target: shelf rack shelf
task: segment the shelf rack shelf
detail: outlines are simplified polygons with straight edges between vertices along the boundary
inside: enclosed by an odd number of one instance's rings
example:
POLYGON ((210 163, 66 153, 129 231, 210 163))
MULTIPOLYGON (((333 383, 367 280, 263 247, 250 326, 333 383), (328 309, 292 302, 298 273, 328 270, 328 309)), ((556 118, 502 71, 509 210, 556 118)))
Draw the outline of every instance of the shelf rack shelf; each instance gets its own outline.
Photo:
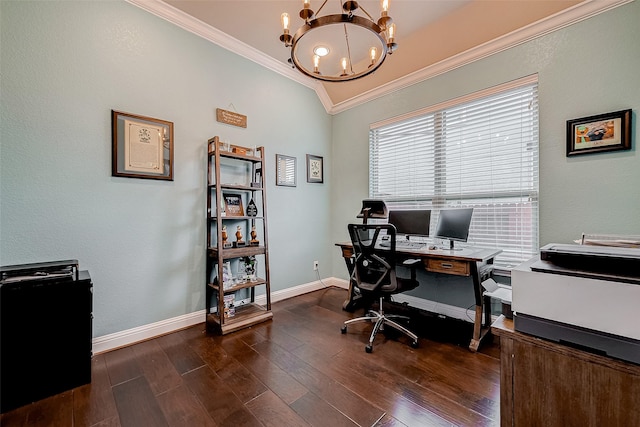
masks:
MULTIPOLYGON (((207 230, 207 240, 206 319, 207 329, 223 334, 229 333, 272 319, 270 290, 267 225, 266 190, 264 186, 265 154, 264 147, 249 148, 223 144, 216 135, 208 141, 207 230), (252 280, 244 278, 223 286, 232 274, 231 266, 245 260, 252 260, 262 265, 264 277, 256 277, 252 280), (225 194, 232 194, 240 200, 243 206, 248 206, 249 200, 253 200, 260 215, 250 215, 244 212, 224 215, 226 209, 225 194), (243 236, 246 245, 235 247, 224 247, 223 230, 227 225, 237 227, 243 236), (222 168, 233 169, 241 170, 232 179, 244 178, 248 183, 226 183, 222 168), (255 230, 260 239, 258 246, 248 244, 250 234, 248 230, 255 230), (238 296, 234 304, 243 303, 233 306, 228 298, 238 296), (256 289, 262 290, 265 294, 256 296, 256 289), (221 149, 226 145, 228 150, 221 149)), ((232 233, 228 233, 227 239, 232 238, 232 233)))

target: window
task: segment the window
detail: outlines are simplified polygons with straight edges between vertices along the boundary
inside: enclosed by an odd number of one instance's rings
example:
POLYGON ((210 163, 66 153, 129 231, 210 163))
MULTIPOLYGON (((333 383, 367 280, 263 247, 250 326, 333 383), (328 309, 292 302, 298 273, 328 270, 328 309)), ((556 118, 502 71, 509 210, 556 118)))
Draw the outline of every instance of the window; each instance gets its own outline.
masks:
POLYGON ((390 208, 432 208, 432 234, 441 208, 474 207, 469 239, 470 244, 481 247, 498 248, 504 250, 496 259, 495 266, 508 269, 534 256, 538 250, 538 121, 537 76, 532 76, 401 117, 372 125, 370 131, 370 159, 369 194, 371 198, 383 199, 390 208))

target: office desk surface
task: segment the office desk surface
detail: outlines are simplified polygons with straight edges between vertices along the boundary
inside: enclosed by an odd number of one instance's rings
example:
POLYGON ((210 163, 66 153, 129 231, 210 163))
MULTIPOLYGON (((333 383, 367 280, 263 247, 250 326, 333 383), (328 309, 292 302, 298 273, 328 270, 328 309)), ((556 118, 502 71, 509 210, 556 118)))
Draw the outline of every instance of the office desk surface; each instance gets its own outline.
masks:
MULTIPOLYGON (((463 247, 459 250, 439 249, 429 249, 427 244, 424 248, 418 249, 413 249, 396 247, 397 254, 413 256, 421 258, 428 258, 465 261, 470 262, 485 262, 489 261, 502 252, 501 250, 472 247, 463 247)), ((352 242, 339 242, 335 244, 343 249, 352 249, 352 242)), ((383 250, 388 248, 379 248, 383 250)))
MULTIPOLYGON (((491 322, 490 299, 483 295, 482 280, 490 276, 494 258, 503 251, 496 249, 491 249, 471 247, 464 247, 459 250, 439 249, 428 249, 428 244, 421 249, 396 247, 396 254, 403 258, 421 258, 426 271, 451 275, 471 277, 473 283, 475 302, 474 332, 469 347, 470 351, 477 351, 482 339, 487 334, 491 322), (484 313, 484 326, 483 323, 483 311, 484 313)), ((351 242, 340 242, 335 245, 340 247, 350 275, 353 270, 353 262, 351 258, 353 254, 353 246, 351 242)), ((357 301, 354 289, 357 285, 350 279, 349 290, 349 296, 343 305, 343 309, 348 310, 354 307, 357 301)))

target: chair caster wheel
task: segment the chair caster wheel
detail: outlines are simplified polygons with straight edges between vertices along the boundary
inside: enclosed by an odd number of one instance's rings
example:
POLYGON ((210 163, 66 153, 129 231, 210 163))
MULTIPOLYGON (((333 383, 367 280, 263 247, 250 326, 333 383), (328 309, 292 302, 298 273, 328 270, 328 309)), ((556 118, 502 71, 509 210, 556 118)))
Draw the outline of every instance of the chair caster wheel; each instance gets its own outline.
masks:
POLYGON ((419 348, 418 347, 418 341, 414 341, 411 343, 411 347, 415 349, 419 348))
POLYGON ((347 328, 347 326, 342 326, 341 328, 341 332, 342 334, 346 334, 347 328))
POLYGON ((372 353, 373 349, 372 345, 367 345, 365 348, 366 353, 372 353))

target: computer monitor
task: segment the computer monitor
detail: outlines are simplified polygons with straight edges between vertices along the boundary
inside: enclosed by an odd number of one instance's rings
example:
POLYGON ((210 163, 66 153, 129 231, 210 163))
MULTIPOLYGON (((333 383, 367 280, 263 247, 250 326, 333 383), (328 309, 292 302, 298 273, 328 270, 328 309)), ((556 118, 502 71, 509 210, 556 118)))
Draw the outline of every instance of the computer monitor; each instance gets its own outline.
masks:
POLYGON ((408 241, 410 236, 417 236, 428 237, 429 235, 431 210, 389 210, 388 222, 395 226, 397 233, 405 235, 408 241))
POLYGON ((473 208, 462 208, 458 209, 448 209, 440 210, 439 217, 434 237, 441 239, 448 239, 450 242, 450 250, 454 250, 454 241, 466 242, 468 238, 470 224, 473 212, 473 208))

